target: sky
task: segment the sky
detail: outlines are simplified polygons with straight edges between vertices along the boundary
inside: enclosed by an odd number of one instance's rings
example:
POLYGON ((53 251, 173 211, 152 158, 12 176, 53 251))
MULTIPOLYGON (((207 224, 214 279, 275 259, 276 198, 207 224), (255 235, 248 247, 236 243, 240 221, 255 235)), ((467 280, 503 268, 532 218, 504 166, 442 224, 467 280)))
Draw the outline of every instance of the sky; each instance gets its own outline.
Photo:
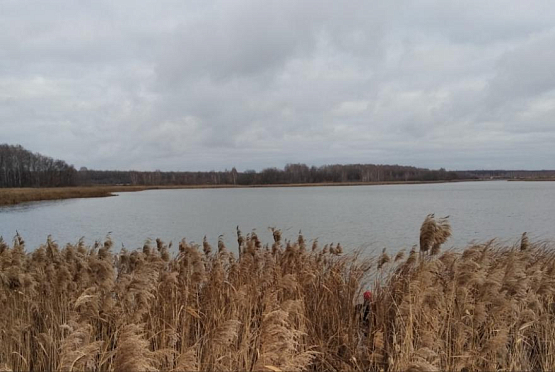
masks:
POLYGON ((358 163, 395 164, 452 169, 555 169, 555 1, 489 0, 348 1, 300 0, 151 1, 125 0, 40 1, 0 0, 0 143, 19 144, 32 151, 93 169, 188 170, 260 169, 299 162, 311 165, 358 163))

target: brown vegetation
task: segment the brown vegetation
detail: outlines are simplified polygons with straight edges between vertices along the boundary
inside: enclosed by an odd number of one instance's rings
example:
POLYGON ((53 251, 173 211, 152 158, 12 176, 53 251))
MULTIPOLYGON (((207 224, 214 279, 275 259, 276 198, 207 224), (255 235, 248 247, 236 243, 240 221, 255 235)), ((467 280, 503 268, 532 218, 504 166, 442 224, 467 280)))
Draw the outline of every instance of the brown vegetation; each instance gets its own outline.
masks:
POLYGON ((104 197, 113 195, 111 193, 119 190, 109 187, 63 187, 61 188, 10 188, 0 189, 0 206, 5 205, 13 205, 25 202, 48 200, 54 200, 74 198, 104 197))
POLYGON ((314 187, 337 186, 365 186, 384 185, 407 184, 458 182, 456 181, 408 181, 406 182, 381 182, 329 183, 307 184, 283 184, 261 185, 178 185, 140 186, 122 185, 124 186, 86 186, 66 187, 44 188, 0 188, 0 206, 13 205, 27 202, 79 198, 104 197, 114 196, 113 193, 126 192, 134 192, 148 190, 171 189, 182 189, 247 188, 282 187, 314 187))
POLYGON ((75 187, 34 188, 0 188, 0 206, 20 204, 21 203, 37 201, 58 200, 76 198, 89 198, 114 196, 114 193, 125 192, 134 192, 147 190, 162 189, 200 188, 203 186, 112 186, 77 186, 75 187))
MULTIPOLYGON (((302 236, 295 242, 282 242, 281 232, 273 229, 274 244, 263 247, 255 233, 243 235, 238 230, 239 256, 228 250, 220 240, 214 249, 206 239, 200 247, 181 241, 176 253, 159 239, 137 251, 113 253, 110 239, 89 248, 81 243, 61 248, 49 238, 44 245, 29 253, 25 252, 23 239, 17 235, 12 246, 0 241, 0 300, 3 306, 0 321, 0 370, 101 371, 146 370, 179 371, 215 370, 274 371, 328 371, 537 370, 553 370, 555 366, 555 254, 545 245, 526 241, 513 247, 501 247, 492 242, 471 246, 459 252, 450 251, 428 255, 413 248, 407 256, 401 253, 392 258, 384 251, 376 260, 355 253, 343 254, 341 245, 318 247, 317 243, 307 246, 302 236), (369 319, 364 319, 354 311, 363 291, 370 287, 373 293, 369 319)), ((447 220, 432 221, 430 216, 423 227, 422 246, 431 251, 450 235, 447 220)))

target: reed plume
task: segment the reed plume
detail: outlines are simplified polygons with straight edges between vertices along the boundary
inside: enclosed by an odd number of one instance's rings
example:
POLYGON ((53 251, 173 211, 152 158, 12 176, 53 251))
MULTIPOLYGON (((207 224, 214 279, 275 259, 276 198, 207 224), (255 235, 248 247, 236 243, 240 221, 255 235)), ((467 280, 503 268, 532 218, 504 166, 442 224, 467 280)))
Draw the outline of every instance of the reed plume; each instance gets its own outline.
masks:
POLYGON ((448 221, 449 216, 444 217, 436 221, 434 214, 428 214, 420 228, 420 251, 425 253, 429 252, 432 255, 436 255, 440 252, 441 245, 445 243, 452 234, 451 227, 448 221))

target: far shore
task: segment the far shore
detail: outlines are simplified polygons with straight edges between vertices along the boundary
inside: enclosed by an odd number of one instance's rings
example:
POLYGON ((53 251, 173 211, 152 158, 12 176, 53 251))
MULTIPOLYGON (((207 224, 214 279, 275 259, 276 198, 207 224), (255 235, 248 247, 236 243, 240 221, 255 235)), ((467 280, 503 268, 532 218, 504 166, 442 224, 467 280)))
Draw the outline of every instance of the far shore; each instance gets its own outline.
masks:
POLYGON ((109 197, 121 192, 135 192, 149 190, 184 189, 248 188, 289 187, 321 187, 344 186, 367 186, 390 185, 419 184, 427 184, 461 182, 478 181, 480 180, 465 180, 418 181, 384 182, 356 182, 334 183, 312 183, 290 184, 245 185, 169 185, 147 186, 133 186, 129 185, 113 186, 83 186, 52 188, 6 188, 0 189, 0 206, 14 205, 27 202, 81 198, 109 197))
POLYGON ((513 179, 508 179, 508 181, 555 181, 555 178, 515 178, 513 179))

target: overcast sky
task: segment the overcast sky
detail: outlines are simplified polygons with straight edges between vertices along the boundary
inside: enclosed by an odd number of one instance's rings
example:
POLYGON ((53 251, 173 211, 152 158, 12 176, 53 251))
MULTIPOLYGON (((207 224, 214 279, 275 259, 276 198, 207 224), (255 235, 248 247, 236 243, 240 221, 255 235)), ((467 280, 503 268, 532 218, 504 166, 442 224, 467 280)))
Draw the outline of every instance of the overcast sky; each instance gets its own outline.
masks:
POLYGON ((513 1, 434 1, 268 1, 136 1, 44 1, 0 0, 0 143, 20 144, 27 148, 81 166, 98 169, 187 170, 259 169, 299 162, 315 165, 331 163, 379 163, 453 169, 513 168, 530 169, 555 169, 555 1, 513 1))

